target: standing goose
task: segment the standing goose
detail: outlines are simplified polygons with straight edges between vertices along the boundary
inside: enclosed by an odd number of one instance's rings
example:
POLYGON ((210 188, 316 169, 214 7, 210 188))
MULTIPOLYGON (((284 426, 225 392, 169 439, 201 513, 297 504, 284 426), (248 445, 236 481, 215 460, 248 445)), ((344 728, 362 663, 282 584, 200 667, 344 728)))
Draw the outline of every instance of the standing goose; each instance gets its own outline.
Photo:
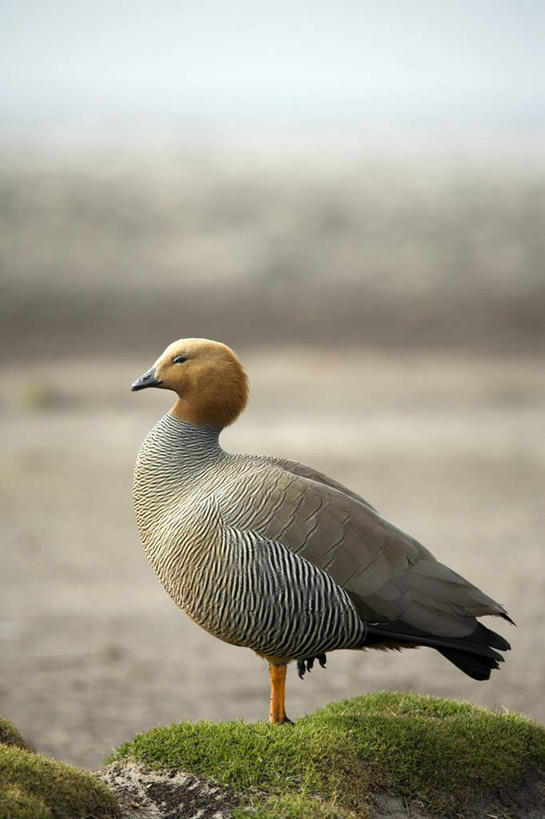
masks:
POLYGON ((335 649, 395 648, 431 646, 473 679, 485 680, 504 658, 497 652, 511 648, 506 640, 477 621, 481 615, 497 615, 510 621, 504 607, 434 558, 426 548, 382 517, 368 502, 334 480, 298 462, 269 457, 226 453, 219 444, 220 431, 238 417, 248 401, 247 377, 234 352, 222 343, 193 337, 171 343, 149 371, 132 384, 132 391, 153 387, 172 390, 179 395, 174 406, 150 431, 139 450, 134 477, 134 499, 138 526, 145 553, 171 598, 199 625, 225 642, 250 648, 268 661, 271 684, 270 723, 286 722, 284 695, 287 662, 297 661, 300 677, 317 659, 323 666, 326 653, 335 649))

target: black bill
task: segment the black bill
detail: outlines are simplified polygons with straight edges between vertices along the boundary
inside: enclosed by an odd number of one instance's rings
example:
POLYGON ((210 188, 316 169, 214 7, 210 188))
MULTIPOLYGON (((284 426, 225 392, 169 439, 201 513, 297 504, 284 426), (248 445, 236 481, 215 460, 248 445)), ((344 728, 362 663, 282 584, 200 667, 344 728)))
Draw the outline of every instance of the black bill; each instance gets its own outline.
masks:
POLYGON ((148 387, 155 387, 159 386, 162 382, 156 378, 155 373, 155 367, 153 367, 145 373, 134 382, 131 386, 131 391, 136 391, 144 389, 148 387))

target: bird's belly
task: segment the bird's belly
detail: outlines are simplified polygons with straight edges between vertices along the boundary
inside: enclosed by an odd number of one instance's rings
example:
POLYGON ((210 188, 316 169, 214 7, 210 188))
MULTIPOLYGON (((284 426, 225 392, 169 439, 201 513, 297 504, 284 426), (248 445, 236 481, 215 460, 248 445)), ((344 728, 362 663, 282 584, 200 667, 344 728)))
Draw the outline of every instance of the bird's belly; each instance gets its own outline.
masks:
POLYGON ((297 572, 292 565, 300 560, 278 544, 270 543, 250 533, 243 534, 224 526, 201 526, 184 524, 177 514, 163 518, 162 525, 143 534, 143 545, 148 558, 173 601, 204 629, 225 642, 250 648, 263 656, 287 660, 316 655, 338 648, 354 647, 361 640, 364 627, 349 600, 328 576, 309 566, 298 570, 306 573, 304 581, 297 580, 297 572))

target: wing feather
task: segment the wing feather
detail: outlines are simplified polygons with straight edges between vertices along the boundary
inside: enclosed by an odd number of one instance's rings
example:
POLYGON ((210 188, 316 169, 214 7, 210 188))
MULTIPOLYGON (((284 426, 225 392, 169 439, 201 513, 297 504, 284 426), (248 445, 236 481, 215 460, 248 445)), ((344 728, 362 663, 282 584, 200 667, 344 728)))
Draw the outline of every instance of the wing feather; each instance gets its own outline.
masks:
POLYGON ((475 617, 485 614, 505 615, 504 608, 463 578, 438 561, 423 545, 393 525, 362 498, 326 476, 296 462, 267 459, 250 459, 247 464, 247 472, 242 490, 239 483, 227 487, 221 499, 222 511, 230 525, 256 532, 281 544, 327 573, 351 596, 364 620, 377 623, 399 620, 417 629, 447 636, 463 636, 471 633, 476 627, 475 617))

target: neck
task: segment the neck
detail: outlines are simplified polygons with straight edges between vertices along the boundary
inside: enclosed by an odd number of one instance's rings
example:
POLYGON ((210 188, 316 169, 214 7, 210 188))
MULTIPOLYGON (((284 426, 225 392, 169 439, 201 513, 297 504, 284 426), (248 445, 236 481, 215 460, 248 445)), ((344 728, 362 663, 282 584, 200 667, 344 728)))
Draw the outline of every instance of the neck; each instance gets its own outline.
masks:
POLYGON ((193 393, 188 397, 179 396, 169 413, 182 421, 198 426, 216 427, 220 430, 229 425, 240 415, 246 403, 247 397, 247 389, 245 380, 241 380, 239 385, 234 380, 228 388, 220 389, 217 384, 211 383, 199 389, 198 394, 193 393))
POLYGON ((219 443, 220 428, 210 425, 195 425, 174 415, 170 412, 165 415, 148 434, 141 447, 136 469, 152 467, 161 471, 163 479, 177 483, 185 476, 188 477, 205 468, 209 461, 224 455, 219 443))
POLYGON ((147 435, 142 444, 137 459, 134 476, 134 495, 138 524, 142 531, 151 527, 159 511, 166 509, 195 489, 202 477, 217 468, 218 462, 229 456, 220 448, 219 439, 220 428, 211 426, 197 426, 179 419, 171 413, 166 413, 147 435), (149 497, 153 498, 153 505, 149 501, 149 497))
POLYGON ((196 427, 216 427, 220 430, 222 426, 221 422, 215 423, 205 415, 200 407, 195 407, 179 396, 176 402, 169 412, 170 415, 183 422, 196 427))
POLYGON ((172 436, 168 436, 174 451, 185 452, 188 448, 192 450, 221 450, 219 443, 219 436, 221 432, 221 427, 213 424, 197 423, 174 412, 175 406, 166 414, 162 420, 166 422, 168 429, 172 432, 172 436))

